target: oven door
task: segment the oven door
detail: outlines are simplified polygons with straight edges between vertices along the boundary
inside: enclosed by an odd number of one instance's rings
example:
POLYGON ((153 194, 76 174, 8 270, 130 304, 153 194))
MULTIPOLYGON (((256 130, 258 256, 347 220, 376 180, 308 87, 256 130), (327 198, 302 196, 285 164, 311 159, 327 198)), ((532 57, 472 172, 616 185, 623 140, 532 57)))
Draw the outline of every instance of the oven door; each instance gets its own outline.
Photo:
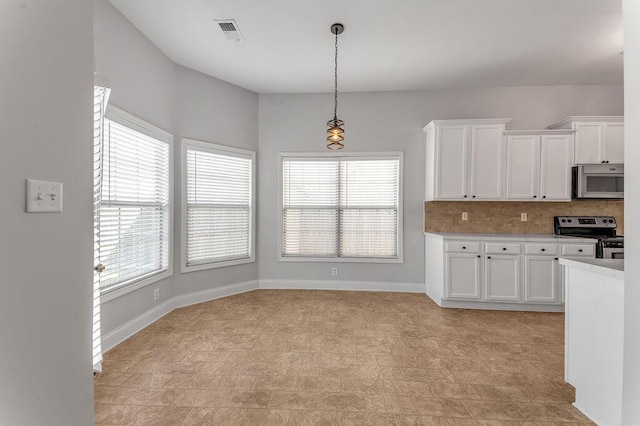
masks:
POLYGON ((607 247, 603 248, 603 258, 606 259, 624 259, 624 248, 605 248, 607 247))
POLYGON ((613 165, 605 164, 603 165, 587 165, 577 166, 577 172, 575 178, 574 184, 577 185, 576 198, 624 199, 624 165, 613 165))

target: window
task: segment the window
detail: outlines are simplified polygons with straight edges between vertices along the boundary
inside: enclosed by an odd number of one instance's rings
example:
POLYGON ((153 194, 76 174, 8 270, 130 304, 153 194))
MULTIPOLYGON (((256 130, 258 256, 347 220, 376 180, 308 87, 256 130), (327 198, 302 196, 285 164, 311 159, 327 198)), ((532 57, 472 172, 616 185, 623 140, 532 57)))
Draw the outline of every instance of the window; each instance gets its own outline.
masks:
POLYGON ((109 107, 105 117, 102 150, 101 196, 96 223, 99 242, 99 261, 105 268, 100 275, 100 286, 104 301, 133 290, 171 275, 171 236, 172 218, 171 187, 172 183, 171 162, 172 135, 123 111, 109 107))
MULTIPOLYGON (((110 92, 108 82, 101 81, 101 85, 94 85, 93 143, 94 151, 94 166, 93 170, 94 186, 94 223, 98 223, 99 205, 101 198, 102 172, 102 140, 105 110, 110 92)), ((101 329, 100 298, 100 274, 94 270, 93 287, 93 302, 92 347, 93 365, 94 371, 99 372, 102 370, 101 365, 102 358, 101 345, 101 329)), ((97 265, 99 262, 99 249, 100 245, 99 236, 99 229, 94 225, 94 260, 97 265)), ((98 77, 95 78, 98 80, 105 80, 98 77)))
POLYGON ((393 262, 402 263, 402 153, 381 153, 377 154, 351 154, 337 157, 333 155, 311 156, 300 154, 281 154, 282 183, 281 188, 281 260, 289 260, 393 262))
POLYGON ((183 228, 182 253, 183 272, 235 265, 254 261, 254 182, 255 152, 251 151, 187 139, 183 139, 183 228))

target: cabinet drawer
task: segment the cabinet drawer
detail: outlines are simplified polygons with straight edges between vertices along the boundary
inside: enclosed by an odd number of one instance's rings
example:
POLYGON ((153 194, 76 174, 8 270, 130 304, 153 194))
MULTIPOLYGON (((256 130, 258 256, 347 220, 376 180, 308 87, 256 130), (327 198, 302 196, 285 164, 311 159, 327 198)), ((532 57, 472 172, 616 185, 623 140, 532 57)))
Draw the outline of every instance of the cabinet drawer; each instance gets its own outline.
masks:
POLYGON ((485 246, 485 252, 488 254, 520 254, 521 249, 520 244, 508 243, 487 243, 485 246))
POLYGON ((556 255, 558 251, 558 248, 556 244, 525 244, 525 254, 530 255, 556 255))
POLYGON ((479 242, 446 242, 446 252, 467 253, 480 253, 481 249, 479 242))
POLYGON ((583 244, 579 245, 563 245, 560 253, 564 256, 589 256, 591 257, 595 255, 595 245, 591 244, 583 244))

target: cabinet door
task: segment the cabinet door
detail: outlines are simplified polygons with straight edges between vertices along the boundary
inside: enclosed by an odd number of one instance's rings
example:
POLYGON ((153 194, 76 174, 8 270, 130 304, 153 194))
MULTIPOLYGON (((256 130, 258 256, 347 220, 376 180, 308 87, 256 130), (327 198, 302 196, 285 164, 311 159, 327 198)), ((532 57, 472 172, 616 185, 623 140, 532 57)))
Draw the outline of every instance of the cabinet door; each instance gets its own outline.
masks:
POLYGON ((506 199, 515 199, 532 200, 537 199, 538 195, 540 146, 540 136, 534 135, 519 135, 507 137, 507 162, 506 195, 506 199))
POLYGON ((446 253, 446 262, 445 297, 449 299, 476 300, 480 300, 481 265, 481 256, 474 254, 446 253))
POLYGON ((604 123, 603 125, 604 157, 603 159, 612 164, 624 164, 624 123, 604 123))
POLYGON ((443 126, 437 128, 436 143, 436 199, 465 199, 467 195, 468 144, 467 139, 468 126, 443 126))
POLYGON ((520 301, 520 256, 491 255, 486 257, 485 270, 486 268, 485 279, 485 286, 486 300, 493 301, 520 301))
POLYGON ((571 200, 571 174, 573 147, 573 135, 543 135, 541 138, 540 182, 540 196, 544 200, 571 200))
POLYGON ((601 149, 602 141, 602 123, 574 123, 575 135, 575 164, 599 164, 604 160, 601 149))
POLYGON ((554 257, 548 256, 525 256, 525 301, 535 303, 558 303, 560 296, 559 282, 558 263, 554 257))
POLYGON ((470 194, 472 199, 492 199, 494 200, 502 198, 502 191, 504 148, 504 125, 477 125, 471 127, 471 145, 470 168, 471 172, 470 181, 470 194))

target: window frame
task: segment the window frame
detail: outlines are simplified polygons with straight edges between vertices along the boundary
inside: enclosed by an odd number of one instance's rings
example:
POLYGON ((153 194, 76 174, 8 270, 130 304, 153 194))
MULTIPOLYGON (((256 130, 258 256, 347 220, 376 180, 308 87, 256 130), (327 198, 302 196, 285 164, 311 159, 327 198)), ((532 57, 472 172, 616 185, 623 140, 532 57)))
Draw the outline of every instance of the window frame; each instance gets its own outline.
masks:
POLYGON ((182 138, 181 143, 182 147, 181 152, 181 201, 181 272, 186 273, 239 265, 251 263, 255 263, 256 259, 256 182, 256 151, 187 138, 182 138), (187 261, 187 203, 188 199, 187 188, 187 152, 190 147, 194 147, 201 151, 209 152, 220 155, 240 154, 249 157, 251 161, 251 201, 250 210, 251 214, 250 229, 250 256, 247 258, 218 261, 196 265, 188 266, 187 261))
POLYGON ((111 105, 107 105, 105 115, 105 119, 112 121, 165 143, 168 145, 168 202, 167 206, 168 216, 168 225, 167 236, 168 254, 167 269, 146 274, 124 282, 114 287, 101 290, 101 301, 104 303, 122 296, 167 278, 173 275, 173 259, 174 209, 174 169, 173 136, 172 134, 121 109, 111 105))
POLYGON ((403 151, 387 151, 383 152, 350 152, 337 154, 333 153, 297 152, 279 152, 278 185, 278 258, 278 262, 298 262, 368 263, 399 264, 404 263, 403 242, 404 227, 403 222, 403 151), (283 218, 284 210, 283 201, 284 197, 283 190, 283 163, 286 158, 297 158, 323 161, 356 158, 360 160, 384 160, 393 158, 399 160, 398 175, 398 197, 396 242, 397 246, 397 258, 368 257, 341 257, 283 256, 284 240, 283 218))

